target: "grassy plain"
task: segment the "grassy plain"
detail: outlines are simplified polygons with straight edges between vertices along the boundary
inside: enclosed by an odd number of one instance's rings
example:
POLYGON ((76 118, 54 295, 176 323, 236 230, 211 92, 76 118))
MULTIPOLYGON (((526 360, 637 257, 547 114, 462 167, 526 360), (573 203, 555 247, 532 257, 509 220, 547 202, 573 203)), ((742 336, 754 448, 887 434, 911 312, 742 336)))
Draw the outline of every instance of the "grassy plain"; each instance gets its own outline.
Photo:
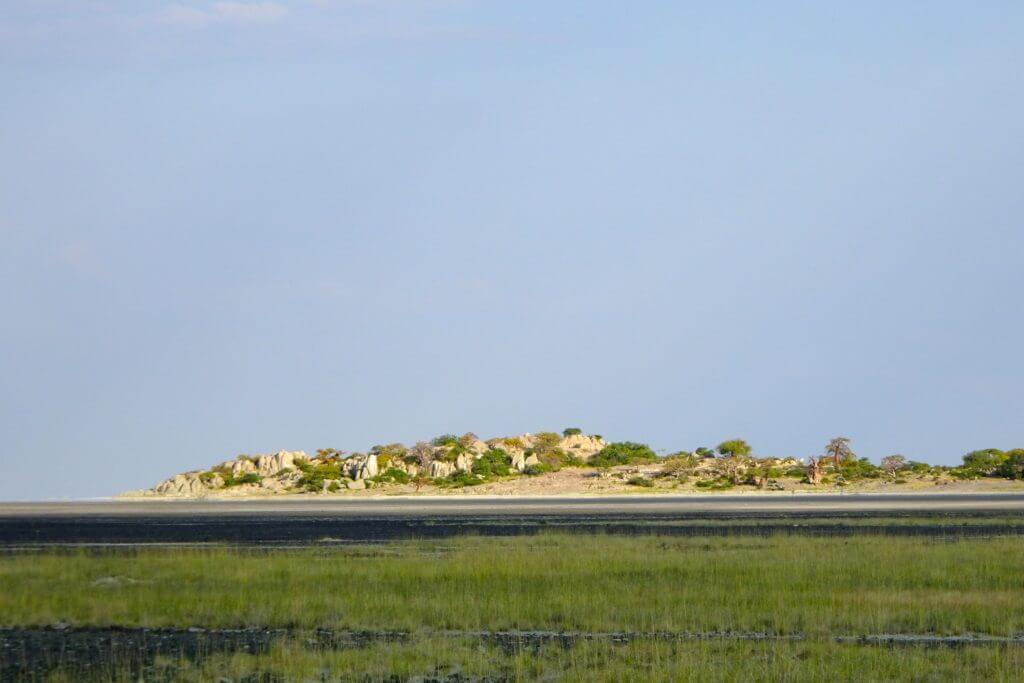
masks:
POLYGON ((513 538, 461 538, 440 542, 400 542, 383 545, 267 552, 232 549, 152 549, 128 553, 50 552, 0 557, 0 625, 42 625, 62 622, 77 625, 328 628, 399 630, 421 632, 445 630, 742 631, 811 635, 902 633, 954 634, 972 632, 1005 636, 1024 631, 1024 543, 1014 537, 950 541, 870 536, 830 539, 791 536, 700 538, 545 535, 513 538))

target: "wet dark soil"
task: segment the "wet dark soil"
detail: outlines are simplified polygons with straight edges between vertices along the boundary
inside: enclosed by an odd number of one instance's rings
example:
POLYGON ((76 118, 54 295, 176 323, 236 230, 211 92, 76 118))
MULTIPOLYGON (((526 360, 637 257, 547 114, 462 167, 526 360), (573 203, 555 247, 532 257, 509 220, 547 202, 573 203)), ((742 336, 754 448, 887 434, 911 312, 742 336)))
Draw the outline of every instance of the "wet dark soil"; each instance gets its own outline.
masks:
MULTIPOLYGON (((151 680, 173 677, 174 662, 184 659, 195 662, 213 654, 239 652, 257 654, 266 652, 277 642, 285 639, 314 651, 365 647, 376 642, 404 642, 412 637, 409 633, 389 631, 353 631, 268 629, 74 628, 59 625, 50 627, 0 628, 0 680, 41 680, 55 670, 72 671, 84 679, 104 679, 109 672, 130 670, 136 676, 151 680), (156 665, 159 657, 171 664, 156 665)), ((636 640, 690 641, 699 640, 800 641, 805 638, 799 634, 777 634, 762 632, 567 632, 545 631, 444 631, 430 634, 434 637, 469 639, 498 646, 507 654, 554 645, 569 649, 581 641, 606 641, 612 643, 626 643, 636 640)), ((837 643, 883 646, 920 646, 947 647, 1024 645, 1024 636, 1006 638, 978 635, 941 636, 929 634, 876 634, 872 635, 843 635, 832 638, 837 643)), ((448 673, 435 679, 453 682, 464 680, 456 673, 448 673)))
POLYGON ((876 535, 955 538, 1024 535, 1024 523, 1006 523, 1007 513, 992 514, 992 522, 985 521, 985 514, 974 511, 961 516, 956 513, 930 514, 925 520, 911 515, 838 512, 823 522, 821 513, 776 515, 731 513, 727 514, 629 514, 581 516, 537 515, 510 519, 506 516, 452 517, 390 517, 350 519, 326 516, 131 516, 21 516, 0 518, 0 546, 99 544, 210 543, 253 544, 303 544, 329 542, 357 542, 448 538, 468 534, 490 536, 516 536, 551 532, 639 535, 648 534, 691 537, 743 535, 764 536, 784 534, 836 537, 870 534, 876 535))

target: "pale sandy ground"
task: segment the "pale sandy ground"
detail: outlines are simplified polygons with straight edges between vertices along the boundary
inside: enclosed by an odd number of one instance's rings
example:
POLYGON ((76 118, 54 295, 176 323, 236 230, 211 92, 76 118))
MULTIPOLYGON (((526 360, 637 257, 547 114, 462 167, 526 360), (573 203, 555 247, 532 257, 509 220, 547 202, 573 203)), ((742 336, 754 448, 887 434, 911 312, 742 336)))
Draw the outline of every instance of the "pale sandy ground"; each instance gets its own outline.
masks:
MULTIPOLYGON (((775 496, 802 493, 845 495, 859 493, 890 494, 913 493, 941 494, 1024 492, 1024 482, 993 478, 965 481, 929 476, 908 478, 905 484, 897 484, 887 480, 867 480, 842 487, 831 485, 810 486, 793 479, 780 479, 785 491, 763 491, 751 486, 738 486, 721 491, 697 488, 691 483, 683 484, 667 479, 655 478, 655 487, 640 487, 627 484, 626 479, 637 474, 653 475, 660 470, 661 465, 615 467, 602 476, 597 470, 585 468, 570 468, 536 477, 520 476, 476 486, 459 488, 443 488, 424 486, 418 492, 413 485, 394 485, 361 491, 351 490, 318 494, 275 494, 248 487, 239 487, 212 494, 207 497, 222 499, 305 497, 329 498, 432 497, 582 497, 616 495, 655 495, 659 494, 704 496, 725 495, 775 496)), ((121 497, 136 498, 138 494, 128 493, 121 497)))

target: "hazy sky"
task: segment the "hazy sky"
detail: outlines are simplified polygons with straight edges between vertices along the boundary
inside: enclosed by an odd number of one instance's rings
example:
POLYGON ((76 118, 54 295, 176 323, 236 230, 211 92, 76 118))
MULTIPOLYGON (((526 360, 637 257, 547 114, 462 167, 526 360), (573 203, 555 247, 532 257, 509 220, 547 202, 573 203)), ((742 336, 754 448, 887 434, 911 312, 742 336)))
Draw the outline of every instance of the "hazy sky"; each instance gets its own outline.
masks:
POLYGON ((949 464, 970 448, 1024 446, 1022 263, 1024 236, 1024 4, 1019 2, 683 3, 310 0, 253 2, 85 0, 4 0, 0 10, 0 499, 97 496, 151 485, 171 474, 246 453, 331 446, 348 450, 471 430, 484 437, 575 426, 616 439, 645 440, 658 449, 686 449, 744 436, 760 455, 811 455, 834 435, 849 435, 857 452, 875 459, 893 453, 949 464))

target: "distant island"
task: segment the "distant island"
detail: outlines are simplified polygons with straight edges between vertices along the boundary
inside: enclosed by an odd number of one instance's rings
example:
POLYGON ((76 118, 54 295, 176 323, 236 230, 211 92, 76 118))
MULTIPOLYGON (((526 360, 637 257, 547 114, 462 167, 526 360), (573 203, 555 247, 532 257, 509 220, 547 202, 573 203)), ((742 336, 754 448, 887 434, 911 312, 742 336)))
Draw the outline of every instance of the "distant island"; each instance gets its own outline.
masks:
POLYGON ((744 439, 727 439, 714 448, 703 447, 659 456, 646 444, 631 442, 606 442, 600 434, 586 435, 580 428, 567 428, 560 433, 546 432, 480 440, 475 434, 443 435, 408 447, 399 443, 375 446, 365 453, 325 448, 311 456, 299 450, 260 455, 242 455, 205 470, 180 473, 150 489, 123 494, 134 497, 235 497, 297 494, 354 495, 371 490, 392 494, 435 494, 548 495, 625 493, 631 491, 657 492, 770 491, 889 491, 943 488, 956 491, 989 490, 1014 487, 1024 476, 1024 449, 985 449, 968 452, 959 466, 930 465, 893 454, 876 463, 855 454, 847 437, 836 437, 828 442, 820 455, 803 458, 758 457, 744 439))

